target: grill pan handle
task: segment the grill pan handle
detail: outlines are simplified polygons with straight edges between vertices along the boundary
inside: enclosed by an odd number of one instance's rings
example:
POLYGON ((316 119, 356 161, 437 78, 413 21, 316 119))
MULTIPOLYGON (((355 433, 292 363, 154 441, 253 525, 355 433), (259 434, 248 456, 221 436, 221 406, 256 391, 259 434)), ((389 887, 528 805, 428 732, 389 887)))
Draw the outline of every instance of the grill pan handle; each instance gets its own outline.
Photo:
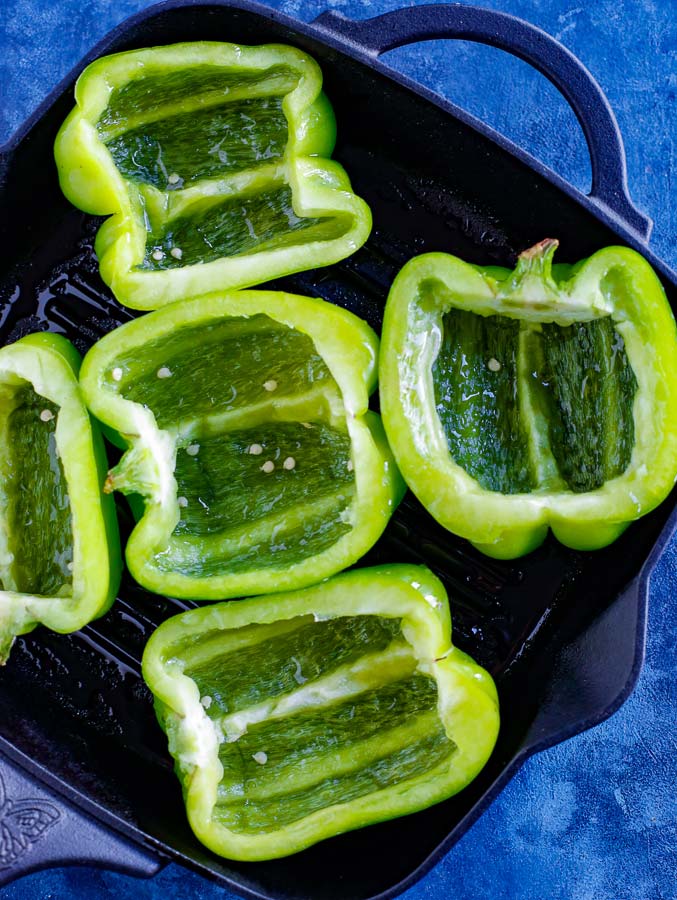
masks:
POLYGON ((67 865, 83 865, 104 867, 139 877, 150 877, 157 873, 163 864, 159 857, 142 849, 103 826, 53 792, 5 756, 0 755, 0 887, 27 874, 46 868, 67 865))
POLYGON ((373 58, 400 46, 431 39, 462 39, 486 44, 503 50, 527 62, 552 82, 571 106, 584 132, 591 160, 592 184, 590 198, 606 215, 619 221, 644 242, 648 242, 653 221, 634 206, 628 192, 625 150, 614 114, 602 89, 584 65, 564 46, 541 29, 512 15, 488 9, 454 3, 407 7, 365 20, 351 20, 333 11, 323 12, 312 24, 321 31, 350 44, 363 53, 373 58))

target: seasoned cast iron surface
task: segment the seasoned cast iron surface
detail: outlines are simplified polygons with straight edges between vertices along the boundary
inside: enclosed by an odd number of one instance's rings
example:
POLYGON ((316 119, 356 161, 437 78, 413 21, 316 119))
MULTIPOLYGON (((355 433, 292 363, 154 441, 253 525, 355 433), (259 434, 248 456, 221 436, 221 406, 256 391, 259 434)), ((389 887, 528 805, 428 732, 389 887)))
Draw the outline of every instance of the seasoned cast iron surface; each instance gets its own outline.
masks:
MULTIPOLYGON (((410 874, 461 821, 520 750, 529 744, 531 726, 551 687, 558 652, 584 630, 634 578, 665 521, 670 503, 635 525, 612 547, 592 555, 570 551, 550 539, 527 559, 506 563, 489 560, 439 527, 409 494, 365 563, 409 561, 428 565, 443 581, 451 599, 455 642, 495 675, 501 696, 503 728, 492 760, 476 782, 459 796, 417 815, 331 840, 288 860, 250 866, 216 859, 197 843, 186 824, 178 781, 173 776, 164 736, 154 720, 150 695, 140 678, 140 660, 146 640, 160 622, 191 604, 148 594, 125 574, 117 603, 105 617, 72 636, 59 636, 41 629, 17 641, 0 682, 0 732, 20 750, 144 836, 149 844, 180 854, 187 863, 234 879, 240 887, 286 897, 360 898, 379 892, 410 874)), ((175 10, 115 49, 196 38, 289 41, 310 50, 322 64, 328 93, 336 107, 340 139, 335 156, 347 167, 356 190, 372 207, 376 227, 367 245, 344 263, 280 280, 270 287, 322 297, 360 314, 378 331, 385 298, 395 273, 413 254, 444 249, 470 261, 512 265, 518 252, 546 235, 561 238, 560 261, 573 261, 618 239, 572 201, 481 136, 419 98, 356 63, 340 61, 335 53, 248 14, 223 11, 210 22, 188 10, 175 10)), ((7 190, 4 241, 10 268, 0 276, 0 339, 4 344, 39 329, 64 333, 84 353, 99 337, 136 315, 115 302, 99 277, 92 241, 101 222, 70 207, 59 193, 50 152, 56 128, 71 104, 67 96, 46 116, 20 150, 7 190)), ((600 712, 615 699, 622 685, 613 680, 613 664, 599 684, 586 676, 569 687, 573 694, 593 692, 600 712)), ((133 523, 123 497, 117 500, 124 541, 133 523)), ((619 636, 623 666, 634 647, 635 634, 619 636)))

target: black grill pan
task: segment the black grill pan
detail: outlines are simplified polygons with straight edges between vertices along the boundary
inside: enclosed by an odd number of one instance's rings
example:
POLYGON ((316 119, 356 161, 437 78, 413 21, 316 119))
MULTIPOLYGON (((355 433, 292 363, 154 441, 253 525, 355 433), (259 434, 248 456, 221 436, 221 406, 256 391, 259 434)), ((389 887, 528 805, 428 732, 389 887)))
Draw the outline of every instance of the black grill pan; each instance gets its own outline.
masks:
MULTIPOLYGON (((379 329, 384 301, 395 271, 414 253, 447 250, 473 262, 513 265, 516 253, 548 235, 561 239, 560 261, 575 261, 608 244, 623 243, 641 251, 658 271, 674 308, 677 303, 677 279, 647 248, 651 222, 633 207, 627 191, 623 147, 612 112, 594 79, 568 51, 540 30, 503 13, 458 5, 411 7, 358 23, 327 12, 309 26, 245 0, 226 3, 172 0, 134 16, 110 34, 51 95, 0 154, 0 338, 4 344, 36 329, 63 332, 83 351, 106 332, 135 315, 115 302, 99 278, 91 244, 101 222, 72 208, 61 195, 52 158, 55 133, 71 107, 73 81, 86 64, 104 53, 187 40, 290 43, 308 51, 320 62, 339 123, 337 156, 374 212, 375 229, 366 247, 341 264, 279 280, 273 286, 323 297, 353 310, 379 329), (472 117, 379 62, 381 52, 413 41, 447 37, 479 41, 508 50, 541 70, 566 96, 583 126, 592 159, 592 193, 587 197, 472 117)), ((148 876, 173 859, 247 896, 280 900, 360 900, 393 897, 427 871, 485 809, 529 755, 606 719, 623 701, 635 683, 643 659, 648 577, 676 523, 675 492, 661 507, 631 527, 615 545, 593 554, 573 552, 550 540, 527 558, 514 562, 491 561, 437 526, 409 495, 366 562, 410 561, 427 563, 443 580, 452 600, 455 642, 493 672, 502 703, 502 730, 492 759, 476 781, 458 796, 421 813, 329 840, 286 860, 246 865, 217 858, 198 843, 187 826, 180 791, 139 670, 144 643, 158 623, 189 605, 147 593, 125 576, 118 600, 108 615, 75 635, 59 636, 41 629, 17 641, 9 663, 0 674, 0 818, 26 796, 41 801, 44 826, 39 834, 13 842, 0 858, 0 884, 31 870, 61 863, 96 863, 148 876)), ((119 505, 123 535, 131 526, 124 505, 119 505)))

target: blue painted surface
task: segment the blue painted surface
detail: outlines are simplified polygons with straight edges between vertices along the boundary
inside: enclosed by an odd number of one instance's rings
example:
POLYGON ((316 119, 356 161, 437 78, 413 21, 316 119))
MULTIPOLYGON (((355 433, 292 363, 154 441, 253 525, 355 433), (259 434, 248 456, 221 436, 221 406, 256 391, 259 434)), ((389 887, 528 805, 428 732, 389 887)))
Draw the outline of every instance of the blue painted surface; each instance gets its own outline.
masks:
MULTIPOLYGON (((408 900, 453 896, 462 900, 676 900, 677 884, 677 542, 665 552, 652 581, 647 662, 635 692, 619 713, 602 725, 530 760, 481 820, 427 877, 403 896, 408 900)), ((501 0, 483 4, 527 18, 564 42, 593 72, 609 96, 625 139, 632 199, 656 221, 651 247, 677 269, 677 166, 677 21, 672 0, 501 0)), ((571 112, 551 87, 524 64, 494 50, 463 44, 430 43, 392 52, 391 62, 479 116, 583 189, 590 177, 584 142, 571 112)), ((2 0, 0 7, 0 142, 5 139, 91 46, 119 21, 150 4, 140 0, 89 0, 2 0)), ((120 900, 214 900, 231 895, 173 864, 149 882, 92 869, 61 869, 31 875, 2 891, 7 900, 116 897, 120 900)), ((406 0, 271 0, 268 5, 308 21, 327 7, 358 18, 400 7, 406 0)))

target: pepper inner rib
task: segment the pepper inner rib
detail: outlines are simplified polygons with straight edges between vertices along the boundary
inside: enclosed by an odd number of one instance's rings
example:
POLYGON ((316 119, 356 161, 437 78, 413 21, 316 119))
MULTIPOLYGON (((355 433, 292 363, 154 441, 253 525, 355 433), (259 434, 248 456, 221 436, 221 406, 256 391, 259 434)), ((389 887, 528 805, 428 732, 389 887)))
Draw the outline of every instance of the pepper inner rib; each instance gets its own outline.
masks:
POLYGON ((292 565, 326 550, 351 530, 350 508, 355 497, 350 438, 347 431, 339 389, 310 338, 261 314, 187 328, 145 345, 142 360, 133 354, 116 358, 110 377, 126 398, 151 408, 158 426, 174 434, 177 444, 175 472, 180 518, 171 536, 154 558, 159 568, 195 577, 247 570, 270 564, 276 568, 292 565))
POLYGON ((5 506, 11 560, 0 567, 2 589, 47 596, 63 596, 70 594, 72 583, 73 542, 70 503, 64 471, 58 454, 55 434, 59 407, 37 393, 29 383, 18 386, 2 386, 4 413, 2 419, 5 435, 3 502, 5 506))
POLYGON ((212 636, 182 652, 186 660, 185 674, 197 683, 207 713, 221 732, 225 722, 243 723, 235 733, 226 733, 218 755, 224 768, 213 815, 221 825, 242 833, 259 833, 276 829, 335 803, 354 800, 447 765, 456 747, 446 734, 437 712, 437 689, 434 679, 417 671, 417 658, 402 634, 400 621, 371 615, 358 615, 318 621, 309 616, 269 626, 251 626, 212 636))
POLYGON ((288 124, 283 105, 284 96, 298 86, 300 75, 287 66, 275 66, 263 71, 229 71, 216 66, 198 65, 158 76, 151 73, 135 78, 113 92, 96 127, 122 177, 137 186, 139 200, 145 211, 147 236, 144 256, 138 267, 145 270, 160 270, 210 262, 222 258, 283 248, 302 243, 340 238, 351 225, 346 216, 319 217, 303 216, 295 209, 291 190, 283 173, 273 174, 274 163, 283 164, 289 138, 288 124))
POLYGON ((452 309, 443 316, 441 346, 432 370, 436 407, 452 458, 486 489, 508 494, 538 490, 568 490, 579 493, 594 490, 610 479, 622 474, 630 463, 634 441, 633 405, 637 382, 625 352, 625 346, 610 317, 564 326, 553 324, 537 325, 500 316, 482 317, 461 309, 452 309))

